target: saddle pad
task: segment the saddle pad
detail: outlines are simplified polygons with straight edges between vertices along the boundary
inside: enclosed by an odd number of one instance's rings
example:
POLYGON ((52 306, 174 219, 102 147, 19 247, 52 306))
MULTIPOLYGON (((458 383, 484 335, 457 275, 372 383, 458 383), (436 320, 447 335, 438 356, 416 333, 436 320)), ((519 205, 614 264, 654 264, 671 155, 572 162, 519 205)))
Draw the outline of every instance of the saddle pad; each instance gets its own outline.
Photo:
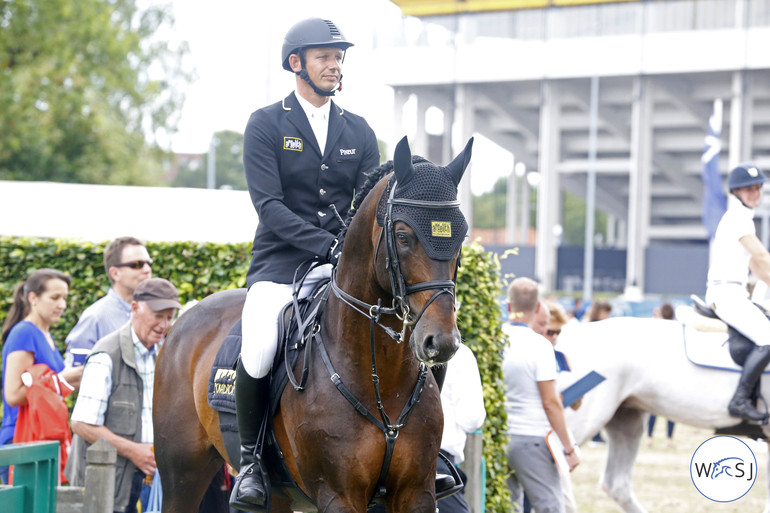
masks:
POLYGON ((685 353, 689 361, 694 364, 705 367, 736 372, 741 372, 741 367, 736 364, 732 359, 730 355, 727 334, 722 332, 717 332, 701 331, 691 326, 684 326, 684 347, 685 353))
POLYGON ((237 320, 225 338, 216 355, 210 374, 207 391, 208 404, 215 410, 221 412, 236 413, 235 392, 236 365, 241 349, 242 338, 241 319, 237 320))

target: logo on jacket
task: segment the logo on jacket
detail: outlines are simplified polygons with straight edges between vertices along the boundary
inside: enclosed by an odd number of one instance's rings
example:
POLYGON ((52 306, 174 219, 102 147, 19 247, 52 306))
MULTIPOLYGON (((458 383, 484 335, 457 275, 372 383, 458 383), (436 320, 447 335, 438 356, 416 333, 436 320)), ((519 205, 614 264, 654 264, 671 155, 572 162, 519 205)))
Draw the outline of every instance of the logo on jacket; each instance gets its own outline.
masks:
POLYGON ((354 155, 356 154, 356 150, 355 148, 351 149, 346 149, 340 148, 340 156, 349 156, 354 155))
POLYGON ((284 143, 283 150, 299 151, 299 152, 303 151, 303 142, 301 138, 295 137, 284 137, 284 143))

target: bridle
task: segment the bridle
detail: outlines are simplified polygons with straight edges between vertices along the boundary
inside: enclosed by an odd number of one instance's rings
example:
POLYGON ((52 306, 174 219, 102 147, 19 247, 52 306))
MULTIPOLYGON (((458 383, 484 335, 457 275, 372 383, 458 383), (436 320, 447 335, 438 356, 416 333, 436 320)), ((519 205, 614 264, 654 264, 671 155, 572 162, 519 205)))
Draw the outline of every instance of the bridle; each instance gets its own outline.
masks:
POLYGON ((442 294, 450 294, 454 300, 457 273, 460 263, 460 257, 457 258, 453 280, 434 280, 407 285, 403 275, 395 244, 395 231, 392 210, 394 205, 399 205, 427 209, 438 209, 459 208, 460 200, 440 201, 417 200, 394 197, 399 183, 394 177, 386 205, 386 211, 375 251, 375 263, 384 237, 386 250, 386 268, 389 276, 393 298, 390 307, 383 307, 380 299, 375 306, 358 299, 339 288, 336 277, 336 268, 332 271, 331 283, 332 291, 341 301, 379 325, 392 339, 399 343, 405 341, 407 328, 414 328, 428 307, 442 294), (436 290, 417 315, 413 316, 407 299, 409 295, 426 290, 436 290), (399 334, 391 328, 380 323, 379 319, 381 315, 396 315, 402 322, 402 329, 399 334))
MULTIPOLYGON (((405 341, 407 328, 413 328, 419 321, 426 309, 442 294, 450 294, 454 299, 457 273, 461 261, 458 254, 453 280, 435 280, 406 285, 395 245, 395 234, 392 210, 394 205, 399 205, 429 209, 459 208, 459 201, 430 201, 395 198, 398 181, 393 177, 393 182, 387 202, 387 206, 383 224, 375 251, 375 263, 384 236, 386 251, 386 267, 390 279, 393 296, 392 305, 388 307, 383 306, 381 297, 376 305, 367 303, 343 291, 337 282, 335 266, 331 276, 331 289, 337 298, 356 311, 370 319, 370 338, 372 369, 372 379, 377 408, 381 419, 376 418, 352 393, 335 370, 321 337, 315 331, 314 336, 331 380, 339 391, 357 411, 378 427, 385 434, 386 448, 381 470, 372 500, 382 497, 386 494, 385 482, 398 436, 419 401, 427 377, 428 367, 424 362, 420 362, 417 381, 413 390, 395 423, 392 423, 382 404, 376 360, 375 341, 375 326, 379 326, 394 340, 399 343, 405 341), (427 290, 436 290, 416 317, 411 314, 407 298, 411 294, 427 290), (381 323, 380 319, 382 315, 396 315, 402 322, 402 329, 400 333, 381 323)), ((460 475, 454 475, 454 480, 458 481, 460 475)))

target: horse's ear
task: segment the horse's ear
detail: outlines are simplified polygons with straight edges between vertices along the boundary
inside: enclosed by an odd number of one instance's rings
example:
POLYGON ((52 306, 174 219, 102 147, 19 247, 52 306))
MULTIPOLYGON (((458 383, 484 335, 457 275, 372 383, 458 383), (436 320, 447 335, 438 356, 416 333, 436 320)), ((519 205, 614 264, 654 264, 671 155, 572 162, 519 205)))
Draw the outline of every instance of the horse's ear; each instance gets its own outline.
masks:
POLYGON ((463 175, 470 161, 472 151, 473 137, 471 137, 463 150, 446 168, 456 186, 458 186, 463 175))
POLYGON ((406 135, 396 145, 393 162, 395 175, 397 180, 400 184, 406 184, 414 176, 414 168, 412 162, 412 156, 406 135))

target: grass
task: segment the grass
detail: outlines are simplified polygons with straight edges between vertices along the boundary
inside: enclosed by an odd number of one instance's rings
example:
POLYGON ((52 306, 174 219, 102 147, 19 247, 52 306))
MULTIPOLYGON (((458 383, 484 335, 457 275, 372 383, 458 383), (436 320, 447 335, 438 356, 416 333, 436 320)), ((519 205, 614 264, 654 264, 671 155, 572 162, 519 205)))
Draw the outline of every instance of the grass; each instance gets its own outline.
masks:
MULTIPOLYGON (((692 456, 699 445, 713 435, 713 431, 676 424, 673 437, 673 448, 667 448, 665 436, 666 419, 658 418, 651 446, 644 439, 632 473, 633 487, 637 499, 648 512, 699 513, 732 513, 763 512, 767 493, 767 443, 746 441, 757 457, 758 469, 756 482, 750 491, 739 500, 729 503, 713 502, 700 494, 691 481, 689 467, 692 456)), ((598 483, 606 461, 607 449, 605 445, 591 446, 584 444, 582 448, 582 463, 572 474, 573 487, 578 508, 581 513, 616 513, 622 511, 616 504, 601 488, 598 483)))

